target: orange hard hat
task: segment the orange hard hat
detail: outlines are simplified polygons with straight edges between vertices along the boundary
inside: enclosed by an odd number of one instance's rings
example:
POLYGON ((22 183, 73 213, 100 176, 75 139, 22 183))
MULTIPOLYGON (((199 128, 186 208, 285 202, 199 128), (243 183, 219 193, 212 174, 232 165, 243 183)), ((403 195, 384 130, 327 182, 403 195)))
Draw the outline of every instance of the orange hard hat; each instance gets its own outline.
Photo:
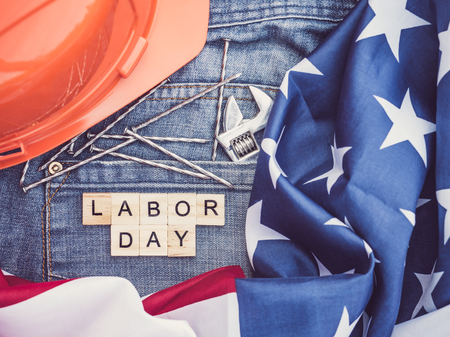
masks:
POLYGON ((209 0, 13 0, 0 3, 0 169, 8 167, 33 158, 72 138, 105 118, 149 90, 195 57, 205 45, 208 24, 209 0))

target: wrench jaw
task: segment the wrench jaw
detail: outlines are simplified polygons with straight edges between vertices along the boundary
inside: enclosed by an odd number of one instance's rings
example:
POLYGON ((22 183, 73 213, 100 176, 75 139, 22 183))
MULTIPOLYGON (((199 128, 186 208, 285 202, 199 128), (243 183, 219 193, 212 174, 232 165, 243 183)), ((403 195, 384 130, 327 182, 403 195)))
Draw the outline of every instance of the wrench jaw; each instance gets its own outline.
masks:
POLYGON ((224 128, 225 132, 217 136, 218 142, 222 145, 230 159, 235 162, 246 162, 256 158, 260 149, 254 136, 255 133, 265 128, 273 102, 271 98, 261 90, 250 86, 252 94, 260 110, 254 117, 248 120, 242 120, 242 115, 233 96, 228 99, 226 110, 224 116, 224 128))

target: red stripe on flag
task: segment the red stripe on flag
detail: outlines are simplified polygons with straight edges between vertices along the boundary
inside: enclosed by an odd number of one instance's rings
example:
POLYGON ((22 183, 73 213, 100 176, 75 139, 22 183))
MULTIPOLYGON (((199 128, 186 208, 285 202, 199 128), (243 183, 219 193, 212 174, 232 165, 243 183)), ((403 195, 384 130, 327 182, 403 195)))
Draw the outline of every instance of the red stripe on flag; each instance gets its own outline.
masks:
POLYGON ((26 300, 58 286, 69 281, 70 280, 57 281, 42 283, 34 283, 20 278, 15 276, 4 275, 0 269, 0 308, 6 307, 26 300))
POLYGON ((235 278, 246 278, 240 266, 230 266, 213 270, 190 279, 186 281, 166 289, 160 291, 150 296, 143 300, 144 310, 151 315, 159 315, 185 306, 191 304, 208 299, 224 295, 232 292, 236 292, 235 278))

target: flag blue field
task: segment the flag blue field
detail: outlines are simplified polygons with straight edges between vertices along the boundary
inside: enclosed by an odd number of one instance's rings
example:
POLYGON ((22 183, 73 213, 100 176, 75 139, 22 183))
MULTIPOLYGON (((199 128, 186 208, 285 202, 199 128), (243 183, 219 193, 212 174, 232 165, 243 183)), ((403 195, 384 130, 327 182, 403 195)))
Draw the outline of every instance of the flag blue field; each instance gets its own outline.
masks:
POLYGON ((396 325, 394 335, 400 336, 409 329, 410 336, 445 336, 450 334, 449 326, 443 322, 431 324, 425 334, 416 325, 450 303, 450 218, 450 138, 449 90, 450 80, 450 2, 415 0, 370 0, 360 2, 340 26, 309 56, 287 72, 272 110, 262 144, 246 223, 249 257, 258 279, 236 280, 242 336, 391 336, 396 325))

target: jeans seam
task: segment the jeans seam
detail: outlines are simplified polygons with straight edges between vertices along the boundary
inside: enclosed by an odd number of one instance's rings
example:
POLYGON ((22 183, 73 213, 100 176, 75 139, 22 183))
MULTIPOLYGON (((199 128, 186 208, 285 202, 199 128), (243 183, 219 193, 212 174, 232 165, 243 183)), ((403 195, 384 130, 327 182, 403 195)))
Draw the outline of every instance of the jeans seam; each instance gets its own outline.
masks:
MULTIPOLYGON (((166 98, 155 98, 147 99, 147 101, 155 101, 172 100, 186 100, 190 98, 191 97, 168 97, 166 98)), ((200 100, 217 100, 217 97, 203 97, 201 98, 197 98, 200 100)), ((234 98, 237 100, 253 101, 253 99, 241 98, 234 98)))
POLYGON ((42 282, 45 282, 45 267, 46 257, 45 230, 44 211, 49 202, 49 198, 50 192, 49 194, 50 184, 47 190, 47 201, 44 205, 41 210, 41 223, 42 243, 42 282))
MULTIPOLYGON (((70 173, 69 171, 61 183, 56 189, 50 197, 51 185, 51 181, 49 181, 47 191, 47 201, 41 210, 41 225, 43 249, 42 275, 43 282, 45 282, 45 273, 46 251, 45 229, 44 212, 48 206, 47 220, 48 242, 47 240, 48 246, 48 270, 47 274, 48 276, 48 280, 51 281, 52 279, 52 268, 51 245, 51 201, 55 195, 66 181, 70 173)), ((62 164, 67 164, 66 162, 62 164)))
POLYGON ((232 22, 228 23, 218 24, 208 25, 208 29, 222 28, 236 26, 244 25, 263 22, 279 20, 294 19, 313 20, 318 21, 333 22, 333 23, 342 21, 342 18, 337 19, 329 18, 323 18, 311 16, 301 15, 286 15, 282 16, 267 18, 262 18, 244 21, 232 22))
MULTIPOLYGON (((207 88, 210 86, 206 85, 169 85, 171 86, 165 86, 160 88, 163 89, 169 89, 176 88, 174 89, 183 88, 207 88)), ((225 87, 224 85, 224 89, 243 89, 243 87, 239 86, 226 85, 225 87)), ((274 92, 278 92, 279 89, 263 88, 261 89, 274 92)))

